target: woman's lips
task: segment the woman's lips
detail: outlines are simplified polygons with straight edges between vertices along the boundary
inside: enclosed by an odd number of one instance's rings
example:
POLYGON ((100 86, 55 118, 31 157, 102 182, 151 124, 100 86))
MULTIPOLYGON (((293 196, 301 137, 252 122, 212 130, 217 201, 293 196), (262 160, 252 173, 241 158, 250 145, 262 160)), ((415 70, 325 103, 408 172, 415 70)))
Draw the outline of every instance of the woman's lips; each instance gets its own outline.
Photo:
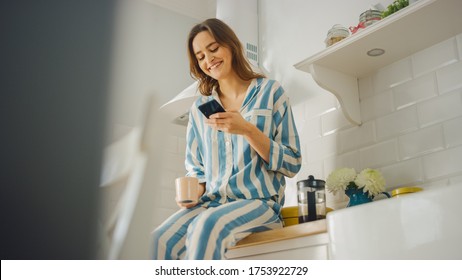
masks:
POLYGON ((220 62, 216 63, 215 63, 208 68, 209 71, 213 69, 214 69, 222 64, 221 60, 220 62))

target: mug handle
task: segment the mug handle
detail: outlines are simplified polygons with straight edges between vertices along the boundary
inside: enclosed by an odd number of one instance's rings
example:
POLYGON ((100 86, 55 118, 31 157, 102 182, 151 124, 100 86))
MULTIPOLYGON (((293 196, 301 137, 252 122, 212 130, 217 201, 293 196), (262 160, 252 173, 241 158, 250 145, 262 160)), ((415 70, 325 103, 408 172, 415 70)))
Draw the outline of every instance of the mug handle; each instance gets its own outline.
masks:
POLYGON ((379 194, 384 194, 384 195, 388 197, 386 198, 391 198, 391 195, 387 192, 382 192, 379 194))
POLYGON ((381 192, 374 197, 375 199, 378 195, 382 194, 386 196, 387 198, 391 198, 391 195, 387 192, 381 192))

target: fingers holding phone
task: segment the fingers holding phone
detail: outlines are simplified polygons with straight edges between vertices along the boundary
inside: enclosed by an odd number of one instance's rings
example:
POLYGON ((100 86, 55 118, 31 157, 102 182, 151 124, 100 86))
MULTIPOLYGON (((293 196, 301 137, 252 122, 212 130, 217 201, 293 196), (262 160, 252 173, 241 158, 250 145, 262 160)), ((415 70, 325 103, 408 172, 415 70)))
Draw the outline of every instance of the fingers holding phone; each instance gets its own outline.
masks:
POLYGON ((213 99, 212 100, 207 102, 203 104, 198 106, 198 108, 204 115, 207 119, 209 119, 211 115, 212 115, 219 112, 225 112, 225 110, 220 104, 217 100, 213 99))
POLYGON ((239 112, 226 112, 224 113, 218 113, 211 115, 209 119, 205 120, 206 124, 210 126, 215 129, 226 132, 234 134, 245 135, 251 131, 250 126, 252 126, 251 122, 246 121, 239 112))

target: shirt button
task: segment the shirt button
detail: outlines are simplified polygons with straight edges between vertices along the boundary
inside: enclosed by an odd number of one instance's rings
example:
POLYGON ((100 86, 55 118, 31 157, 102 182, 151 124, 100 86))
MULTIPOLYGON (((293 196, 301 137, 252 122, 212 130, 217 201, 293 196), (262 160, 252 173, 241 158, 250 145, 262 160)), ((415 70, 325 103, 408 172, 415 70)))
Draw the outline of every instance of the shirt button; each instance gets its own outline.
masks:
POLYGON ((231 145, 230 144, 230 141, 226 141, 225 144, 227 146, 231 145))

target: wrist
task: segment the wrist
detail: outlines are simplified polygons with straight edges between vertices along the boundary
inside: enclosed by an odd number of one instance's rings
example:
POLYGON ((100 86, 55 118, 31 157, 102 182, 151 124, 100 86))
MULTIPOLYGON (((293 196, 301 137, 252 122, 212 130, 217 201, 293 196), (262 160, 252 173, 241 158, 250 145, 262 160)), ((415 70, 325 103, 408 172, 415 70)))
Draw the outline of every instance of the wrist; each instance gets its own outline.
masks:
POLYGON ((253 123, 247 122, 244 129, 244 135, 245 137, 249 137, 255 133, 255 129, 257 129, 257 127, 252 124, 253 123))

